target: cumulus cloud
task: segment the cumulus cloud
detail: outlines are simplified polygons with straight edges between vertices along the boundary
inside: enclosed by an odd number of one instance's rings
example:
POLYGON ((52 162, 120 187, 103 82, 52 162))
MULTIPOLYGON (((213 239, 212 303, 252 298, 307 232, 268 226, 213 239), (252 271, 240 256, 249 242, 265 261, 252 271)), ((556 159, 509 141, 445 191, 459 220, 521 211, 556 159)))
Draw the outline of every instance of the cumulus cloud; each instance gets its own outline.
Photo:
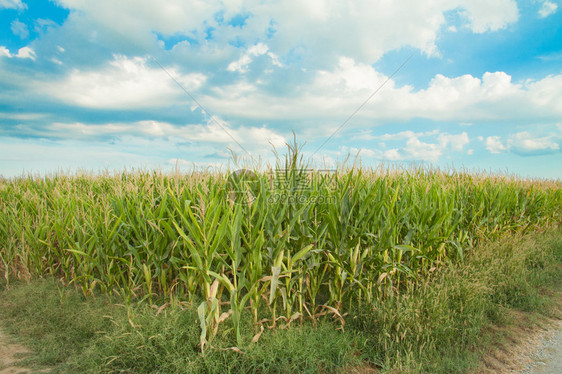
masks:
POLYGON ((501 153, 507 150, 508 149, 501 141, 499 136, 490 136, 485 139, 485 144, 486 148, 490 153, 497 154, 501 153))
POLYGON ((6 57, 10 57, 12 56, 9 50, 4 46, 0 46, 0 57, 4 56, 6 57))
POLYGON ((544 108, 548 111, 548 108, 558 107, 558 108, 562 107, 562 75, 550 75, 540 80, 534 81, 528 81, 525 86, 526 86, 528 95, 527 96, 531 105, 544 108))
MULTIPOLYGON (((506 72, 486 72, 479 78, 468 74, 456 77, 447 77, 439 73, 431 80, 427 88, 416 90, 410 85, 399 86, 391 79, 355 116, 348 126, 352 127, 375 121, 402 121, 414 118, 471 123, 482 121, 539 120, 550 121, 562 118, 562 75, 550 75, 542 79, 514 82, 506 72)), ((166 69, 184 86, 212 111, 230 120, 242 118, 265 122, 287 120, 301 120, 305 128, 307 119, 324 120, 327 126, 316 130, 316 136, 332 131, 388 78, 370 65, 358 62, 348 57, 341 57, 334 69, 312 72, 313 79, 288 87, 282 92, 264 90, 259 80, 253 81, 244 75, 233 83, 207 85, 207 75, 197 72, 183 73, 179 67, 166 64, 166 69)), ((69 72, 66 77, 50 81, 31 81, 31 85, 41 92, 66 103, 82 107, 105 109, 167 108, 190 101, 165 72, 146 58, 115 55, 111 61, 97 69, 76 69, 69 72)), ((256 56, 270 53, 266 44, 258 44, 247 50, 245 55, 256 56)), ((27 46, 18 51, 17 57, 35 59, 35 53, 27 46)), ((238 60, 231 70, 245 71, 247 64, 238 60)), ((0 49, 0 55, 11 57, 7 49, 0 49)), ((317 128, 316 122, 307 122, 317 128)), ((61 59, 50 60, 58 64, 61 59)), ((280 79, 280 74, 272 79, 280 79)))
POLYGON ((541 7, 538 12, 541 18, 545 18, 557 12, 558 6, 557 4, 547 0, 543 2, 541 7))
POLYGON ((468 122, 472 119, 478 119, 493 118, 499 115, 504 116, 507 108, 523 100, 528 89, 520 84, 511 82, 511 77, 504 72, 486 72, 481 79, 468 74, 452 78, 437 74, 431 81, 428 88, 408 95, 404 95, 404 102, 409 104, 410 108, 404 107, 411 112, 426 113, 430 116, 440 116, 444 119, 450 119, 457 118, 468 122))
POLYGON ((450 146, 453 150, 458 151, 462 151, 466 145, 470 142, 467 132, 463 132, 463 133, 455 135, 449 134, 439 134, 438 140, 442 148, 447 148, 445 147, 450 146))
POLYGON ((470 21, 471 27, 472 30, 477 33, 483 33, 487 31, 495 31, 504 28, 508 25, 517 21, 519 16, 518 8, 516 2, 512 0, 497 0, 493 1, 481 0, 470 0, 462 3, 461 7, 465 8, 464 13, 470 21))
POLYGON ((560 150, 560 137, 555 135, 540 136, 534 135, 527 131, 523 131, 510 135, 504 145, 504 143, 499 136, 493 136, 487 137, 485 141, 486 149, 491 153, 497 154, 508 151, 522 155, 531 155, 552 153, 560 150))
POLYGON ((15 9, 22 10, 27 8, 27 5, 20 0, 0 0, 0 9, 4 8, 7 9, 15 9))
POLYGON ((550 153, 554 151, 558 151, 560 149, 560 145, 555 140, 553 136, 537 137, 526 131, 511 135, 508 141, 508 147, 516 153, 525 154, 550 153))
MULTIPOLYGON (((406 120, 418 117, 443 121, 468 122, 531 119, 553 120, 562 117, 562 75, 551 75, 539 80, 530 80, 522 82, 513 82, 510 75, 503 72, 487 72, 480 78, 468 74, 456 77, 447 77, 439 73, 431 80, 427 88, 415 91, 410 85, 398 86, 392 79, 359 111, 350 125, 361 120, 406 120)), ((279 97, 264 94, 257 85, 247 81, 240 81, 235 84, 216 88, 205 100, 224 116, 241 116, 269 120, 319 118, 324 119, 345 118, 355 111, 363 101, 388 78, 367 64, 359 63, 347 57, 342 57, 334 70, 321 70, 315 73, 315 78, 309 83, 303 82, 290 93, 279 97)))
POLYGON ((348 56, 360 61, 371 63, 377 60, 386 52, 408 46, 418 49, 429 55, 437 55, 436 39, 441 28, 446 25, 445 12, 459 10, 465 17, 468 28, 477 33, 502 29, 518 19, 518 8, 514 0, 497 0, 493 2, 482 0, 425 1, 409 0, 396 2, 364 0, 345 2, 337 0, 323 0, 307 1, 295 0, 263 2, 206 0, 170 0, 163 3, 152 0, 124 0, 117 2, 110 0, 85 1, 81 0, 56 0, 61 6, 78 11, 70 14, 80 24, 93 24, 94 28, 102 30, 114 30, 121 36, 145 45, 154 41, 154 33, 171 36, 184 35, 203 44, 235 42, 250 46, 267 39, 270 51, 278 56, 294 55, 298 48, 307 49, 306 58, 313 58, 323 62, 342 55, 348 56), (227 21, 240 14, 249 14, 242 26, 234 27, 227 21), (210 31, 213 35, 212 41, 207 37, 210 31))
POLYGON ((195 37, 200 34, 204 37, 206 29, 210 26, 216 26, 215 15, 221 12, 228 15, 231 8, 239 9, 241 4, 237 2, 224 2, 216 0, 192 0, 188 1, 180 0, 169 0, 164 2, 152 0, 124 0, 116 2, 111 0, 84 1, 80 0, 55 0, 59 5, 65 8, 78 11, 69 15, 74 22, 105 31, 110 30, 117 33, 119 39, 125 38, 145 47, 155 41, 154 32, 166 35, 184 35, 195 37))
MULTIPOLYGON (((351 148, 350 151, 353 155, 359 152, 361 156, 392 161, 420 161, 437 162, 446 152, 462 152, 470 140, 466 132, 459 134, 452 134, 435 131, 421 132, 404 131, 398 133, 381 135, 372 137, 371 139, 382 139, 390 141, 406 141, 402 146, 385 149, 351 148)), ((386 144, 380 144, 381 148, 385 148, 386 144)))
MULTIPOLYGON (((183 94, 172 79, 161 69, 157 67, 150 67, 146 58, 140 57, 129 58, 124 56, 115 55, 113 60, 100 70, 83 71, 74 69, 63 81, 41 82, 38 88, 45 93, 61 100, 81 107, 115 109, 129 109, 167 107, 183 98, 183 94)), ((205 82, 206 77, 201 73, 181 74, 177 68, 171 67, 167 69, 187 90, 196 90, 205 82)))
POLYGON ((404 149, 405 153, 402 157, 405 159, 424 160, 433 161, 437 161, 442 154, 443 148, 441 144, 437 143, 432 143, 422 142, 418 137, 413 137, 408 140, 404 149))
MULTIPOLYGON (((320 92, 326 92, 325 90, 349 93, 366 93, 371 92, 379 85, 385 81, 387 77, 377 71, 368 64, 357 63, 352 59, 348 57, 340 57, 337 67, 333 71, 321 70, 317 73, 313 89, 320 92)), ((389 87, 393 87, 394 83, 390 82, 389 87)))
POLYGON ((16 54, 12 54, 6 47, 2 46, 0 46, 0 57, 3 56, 10 58, 16 57, 14 58, 28 59, 35 60, 36 58, 36 54, 34 50, 30 47, 27 46, 25 47, 20 48, 16 54))
POLYGON ((351 2, 344 2, 336 0, 323 0, 303 2, 299 0, 292 0, 279 3, 268 3, 256 12, 258 16, 270 16, 276 23, 276 45, 282 50, 287 50, 298 44, 313 47, 316 53, 329 56, 334 51, 364 61, 375 61, 386 52, 407 45, 415 47, 430 55, 438 53, 435 41, 439 30, 445 23, 444 12, 459 9, 464 13, 469 23, 468 27, 479 33, 501 29, 518 20, 518 8, 514 0, 502 0, 491 2, 483 0, 466 0, 429 2, 419 1, 407 1, 393 2, 362 0, 351 2), (376 11, 363 11, 366 9, 376 9, 376 11), (340 30, 347 30, 343 34, 340 30))
POLYGON ((26 46, 19 49, 18 52, 15 56, 15 57, 25 59, 29 59, 34 60, 36 59, 36 55, 35 51, 31 48, 26 46))
POLYGON ((273 53, 269 52, 269 47, 265 44, 260 42, 254 45, 247 50, 237 61, 233 61, 228 65, 227 70, 232 72, 237 71, 243 73, 248 71, 248 65, 252 62, 254 57, 265 55, 267 54, 271 59, 272 64, 280 67, 282 65, 279 61, 278 57, 273 53))

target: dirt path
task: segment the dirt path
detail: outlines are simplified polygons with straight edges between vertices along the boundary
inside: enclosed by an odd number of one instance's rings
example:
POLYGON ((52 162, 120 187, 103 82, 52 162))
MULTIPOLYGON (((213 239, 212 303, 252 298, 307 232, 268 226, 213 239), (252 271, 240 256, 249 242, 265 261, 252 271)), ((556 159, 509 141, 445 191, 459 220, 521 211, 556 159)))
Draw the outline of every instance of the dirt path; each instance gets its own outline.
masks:
POLYGON ((30 353, 30 351, 21 345, 14 343, 8 335, 0 329, 0 374, 14 374, 33 373, 31 369, 16 366, 16 363, 26 354, 30 353))
POLYGON ((520 372, 522 374, 558 374, 562 373, 562 321, 558 321, 558 322, 549 333, 545 335, 538 345, 536 350, 530 354, 532 361, 525 369, 520 372))

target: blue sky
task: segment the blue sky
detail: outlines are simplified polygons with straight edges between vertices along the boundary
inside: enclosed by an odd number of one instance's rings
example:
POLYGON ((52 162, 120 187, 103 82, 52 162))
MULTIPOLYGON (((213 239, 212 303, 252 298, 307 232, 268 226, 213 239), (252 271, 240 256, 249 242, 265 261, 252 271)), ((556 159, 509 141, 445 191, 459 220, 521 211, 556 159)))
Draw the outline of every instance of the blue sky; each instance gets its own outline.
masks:
POLYGON ((453 0, 433 1, 339 0, 233 1, 173 0, 163 1, 141 0, 0 0, 0 175, 11 177, 30 173, 44 175, 55 172, 118 170, 137 168, 169 170, 232 166, 231 151, 243 158, 272 162, 272 146, 282 151, 295 132, 307 159, 317 166, 333 166, 358 153, 364 166, 425 164, 450 169, 499 172, 534 178, 562 178, 562 5, 560 0, 453 0), (380 91, 320 149, 318 149, 356 109, 388 79, 380 91), (406 65, 393 76, 393 72, 410 57, 406 65))

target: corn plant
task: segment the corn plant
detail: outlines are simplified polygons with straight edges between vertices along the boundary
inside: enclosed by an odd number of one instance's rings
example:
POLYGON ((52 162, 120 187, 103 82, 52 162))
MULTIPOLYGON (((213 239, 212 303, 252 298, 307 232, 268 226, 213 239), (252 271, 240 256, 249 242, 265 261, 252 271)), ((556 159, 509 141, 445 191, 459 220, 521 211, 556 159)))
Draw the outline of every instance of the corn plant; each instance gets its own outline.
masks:
POLYGON ((119 293, 127 299, 144 298, 150 303, 163 298, 178 298, 197 304, 201 328, 201 350, 210 347, 221 323, 230 318, 240 347, 241 318, 248 312, 256 327, 286 325, 305 318, 317 319, 327 315, 343 322, 342 316, 355 304, 368 303, 389 293, 399 292, 407 284, 453 261, 461 261, 479 240, 535 230, 561 223, 562 191, 560 181, 529 181, 515 178, 417 168, 408 170, 349 168, 341 167, 330 173, 314 171, 304 161, 296 144, 270 169, 252 171, 235 180, 225 173, 195 172, 187 174, 140 171, 115 174, 12 178, 0 180, 0 273, 7 280, 53 275, 80 288, 87 295, 96 290, 119 293))

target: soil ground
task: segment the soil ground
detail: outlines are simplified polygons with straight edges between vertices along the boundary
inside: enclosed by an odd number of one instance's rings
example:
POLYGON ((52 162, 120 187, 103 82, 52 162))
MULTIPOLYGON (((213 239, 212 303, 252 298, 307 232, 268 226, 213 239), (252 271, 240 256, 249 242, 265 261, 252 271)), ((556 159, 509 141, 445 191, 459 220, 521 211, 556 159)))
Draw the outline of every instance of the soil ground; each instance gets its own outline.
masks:
POLYGON ((21 345, 14 343, 12 338, 0 329, 0 374, 14 374, 33 373, 32 369, 24 368, 16 365, 18 361, 22 359, 25 355, 30 353, 30 351, 21 345))
POLYGON ((481 368, 475 372, 488 374, 497 373, 542 374, 562 374, 562 290, 554 293, 552 297, 556 302, 556 306, 550 317, 536 315, 514 310, 511 311, 511 323, 504 327, 491 327, 491 332, 504 337, 494 345, 492 350, 483 356, 481 368))
POLYGON ((558 321, 556 330, 552 330, 543 337, 537 346, 536 350, 530 354, 532 360, 521 373, 530 374, 557 374, 562 373, 562 321, 558 321))

